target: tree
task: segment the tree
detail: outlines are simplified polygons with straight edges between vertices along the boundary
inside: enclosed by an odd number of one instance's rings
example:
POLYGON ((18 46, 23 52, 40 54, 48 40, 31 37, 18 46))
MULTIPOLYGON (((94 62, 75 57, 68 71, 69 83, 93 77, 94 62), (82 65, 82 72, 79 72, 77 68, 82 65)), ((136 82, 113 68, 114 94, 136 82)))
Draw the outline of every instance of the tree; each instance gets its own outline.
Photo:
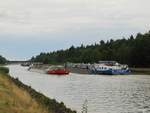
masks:
POLYGON ((5 64, 7 61, 4 57, 0 55, 0 64, 5 64))
POLYGON ((105 43, 102 39, 99 44, 95 43, 95 44, 85 46, 82 44, 81 46, 77 47, 71 46, 69 49, 56 51, 48 53, 42 53, 31 59, 32 61, 36 61, 46 63, 58 63, 73 62, 77 63, 78 62, 92 63, 96 62, 100 60, 115 60, 121 63, 129 64, 130 66, 143 67, 150 67, 150 32, 144 34, 138 33, 136 37, 134 38, 132 34, 127 40, 126 38, 114 40, 112 39, 109 40, 105 43))

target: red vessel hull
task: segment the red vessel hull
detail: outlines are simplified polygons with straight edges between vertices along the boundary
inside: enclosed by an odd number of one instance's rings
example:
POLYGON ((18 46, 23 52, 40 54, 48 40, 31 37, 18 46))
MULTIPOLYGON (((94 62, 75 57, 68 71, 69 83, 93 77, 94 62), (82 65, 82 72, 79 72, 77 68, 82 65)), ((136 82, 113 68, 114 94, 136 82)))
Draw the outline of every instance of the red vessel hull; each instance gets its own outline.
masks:
POLYGON ((57 69, 55 70, 48 70, 47 73, 48 74, 61 75, 68 75, 69 73, 69 71, 65 69, 57 69))

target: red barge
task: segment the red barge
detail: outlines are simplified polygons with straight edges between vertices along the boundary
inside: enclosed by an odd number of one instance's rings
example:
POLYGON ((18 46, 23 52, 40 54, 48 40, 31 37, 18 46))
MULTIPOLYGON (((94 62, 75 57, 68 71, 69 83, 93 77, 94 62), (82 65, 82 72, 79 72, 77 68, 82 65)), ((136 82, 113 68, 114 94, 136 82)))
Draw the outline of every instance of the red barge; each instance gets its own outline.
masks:
POLYGON ((58 75, 68 75, 69 74, 69 70, 65 68, 62 66, 52 66, 47 70, 47 74, 58 75))

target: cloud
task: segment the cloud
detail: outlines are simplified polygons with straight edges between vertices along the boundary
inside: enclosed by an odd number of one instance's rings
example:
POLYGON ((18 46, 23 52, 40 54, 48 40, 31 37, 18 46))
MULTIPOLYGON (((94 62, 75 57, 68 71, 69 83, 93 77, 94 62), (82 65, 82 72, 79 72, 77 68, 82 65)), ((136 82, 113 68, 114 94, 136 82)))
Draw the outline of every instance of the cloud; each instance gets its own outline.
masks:
POLYGON ((133 1, 127 0, 73 0, 54 0, 56 1, 50 0, 12 0, 4 0, 6 1, 0 0, 1 4, 0 5, 0 31, 6 33, 36 33, 43 32, 41 33, 48 32, 62 32, 66 31, 66 32, 71 29, 73 30, 77 30, 93 27, 106 27, 104 28, 114 27, 121 24, 121 25, 125 26, 138 27, 144 28, 146 24, 150 23, 150 13, 149 11, 150 9, 147 4, 149 4, 150 2, 146 0, 131 0, 133 1))
POLYGON ((65 48, 71 45, 79 45, 82 43, 87 44, 97 42, 102 39, 105 40, 112 38, 116 38, 124 36, 128 36, 135 33, 140 32, 144 32, 150 29, 150 6, 149 8, 150 0, 0 0, 0 44, 0 48, 4 48, 6 49, 1 49, 2 53, 6 54, 7 53, 16 54, 21 57, 25 56, 25 54, 21 55, 21 50, 25 49, 28 57, 34 54, 42 51, 55 50, 61 48, 65 48), (15 43, 8 43, 11 45, 10 47, 4 46, 8 44, 7 40, 14 40, 15 43), (20 46, 25 46, 28 44, 30 45, 27 49, 20 46), (33 46, 39 46, 38 43, 42 44, 37 48, 33 46), (29 42, 35 43, 33 45, 29 42), (12 47, 15 45, 16 49, 12 47), (17 50, 16 48, 22 48, 17 50), (33 48, 32 50, 28 49, 33 48))

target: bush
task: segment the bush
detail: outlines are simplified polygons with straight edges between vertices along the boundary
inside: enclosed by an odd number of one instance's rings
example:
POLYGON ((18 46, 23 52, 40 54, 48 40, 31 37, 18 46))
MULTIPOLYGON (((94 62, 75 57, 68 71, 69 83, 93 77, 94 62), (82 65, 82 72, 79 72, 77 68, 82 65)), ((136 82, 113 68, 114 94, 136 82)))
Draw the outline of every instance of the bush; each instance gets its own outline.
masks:
POLYGON ((0 67, 0 72, 8 74, 9 72, 9 68, 5 67, 0 67))

